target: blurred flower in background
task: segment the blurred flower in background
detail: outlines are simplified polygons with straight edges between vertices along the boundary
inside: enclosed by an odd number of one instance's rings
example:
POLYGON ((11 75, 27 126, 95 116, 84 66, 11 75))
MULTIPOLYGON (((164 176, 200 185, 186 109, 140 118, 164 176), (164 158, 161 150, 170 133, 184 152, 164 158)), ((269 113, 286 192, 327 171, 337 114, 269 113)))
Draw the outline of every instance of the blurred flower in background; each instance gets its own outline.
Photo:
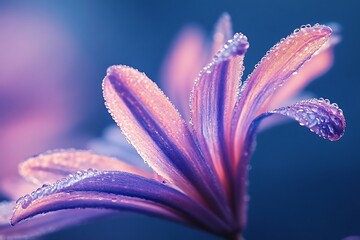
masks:
POLYGON ((0 11, 0 138, 0 184, 6 195, 15 198, 21 191, 19 184, 16 188, 18 192, 13 192, 16 181, 18 163, 25 158, 51 148, 63 146, 78 145, 74 140, 69 138, 73 129, 85 114, 81 107, 81 91, 76 71, 85 62, 78 51, 75 40, 71 34, 52 16, 40 11, 36 11, 29 8, 19 8, 3 7, 0 11))

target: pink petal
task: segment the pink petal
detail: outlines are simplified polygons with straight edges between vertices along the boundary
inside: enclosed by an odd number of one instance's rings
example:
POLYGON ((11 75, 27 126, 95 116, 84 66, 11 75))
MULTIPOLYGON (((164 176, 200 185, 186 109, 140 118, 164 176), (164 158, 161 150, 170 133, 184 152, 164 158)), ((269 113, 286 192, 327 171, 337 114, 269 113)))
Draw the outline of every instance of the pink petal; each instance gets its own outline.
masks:
POLYGON ((333 63, 334 56, 334 47, 338 42, 336 34, 335 36, 331 36, 328 40, 309 61, 305 63, 303 67, 299 69, 298 73, 290 77, 290 79, 286 81, 282 87, 277 90, 276 94, 272 98, 268 109, 273 109, 284 105, 288 101, 298 94, 299 90, 300 91, 313 80, 326 73, 331 67, 333 63))
POLYGON ((297 30, 292 34, 273 47, 260 62, 242 87, 240 98, 233 117, 234 128, 232 134, 235 164, 238 163, 246 133, 249 126, 254 118, 264 112, 269 104, 269 100, 277 89, 286 81, 291 77, 293 73, 297 72, 304 63, 311 58, 314 54, 328 39, 332 31, 329 27, 317 24, 312 27, 307 27, 297 30))
POLYGON ((187 27, 180 32, 172 46, 170 52, 165 58, 162 68, 161 77, 161 85, 163 86, 164 90, 174 104, 179 110, 185 119, 189 119, 189 101, 190 93, 196 77, 201 69, 205 64, 207 58, 205 48, 205 42, 203 34, 197 27, 187 27))
POLYGON ((151 178, 152 174, 143 171, 118 159, 110 157, 94 154, 89 151, 77 150, 71 149, 69 150, 58 150, 45 153, 29 159, 19 165, 19 171, 22 176, 28 180, 36 184, 45 183, 53 183, 62 178, 70 174, 81 170, 92 169, 112 171, 123 171, 151 178))
POLYGON ((231 39, 233 35, 233 33, 230 15, 226 13, 223 13, 216 24, 214 33, 213 38, 212 48, 212 52, 211 56, 215 56, 216 55, 218 51, 220 51, 227 41, 231 39))
POLYGON ((225 155, 227 151, 226 142, 229 139, 232 114, 236 103, 239 89, 241 83, 240 79, 243 71, 243 63, 244 55, 249 45, 245 36, 240 33, 235 35, 232 39, 228 41, 214 58, 213 61, 204 68, 196 81, 191 97, 190 105, 191 107, 191 120, 195 134, 198 140, 203 153, 210 164, 214 166, 220 178, 224 181, 224 177, 229 174, 230 165, 228 163, 225 155), (227 172, 223 168, 228 167, 227 172))
POLYGON ((228 216, 228 210, 225 204, 225 196, 212 170, 206 161, 200 153, 186 124, 172 104, 155 84, 143 74, 132 68, 125 66, 114 66, 109 68, 107 75, 103 81, 104 96, 106 100, 106 104, 112 116, 130 142, 137 150, 143 159, 149 164, 152 169, 171 183, 175 185, 195 199, 207 202, 220 214, 228 216))

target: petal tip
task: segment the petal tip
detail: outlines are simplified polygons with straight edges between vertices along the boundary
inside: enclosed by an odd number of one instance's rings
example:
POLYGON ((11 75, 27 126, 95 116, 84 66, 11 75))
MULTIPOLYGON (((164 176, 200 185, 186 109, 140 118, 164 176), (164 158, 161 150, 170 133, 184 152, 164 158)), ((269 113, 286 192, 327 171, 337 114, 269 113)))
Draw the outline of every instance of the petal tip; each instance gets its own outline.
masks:
POLYGON ((317 31, 322 35, 326 36, 330 36, 332 34, 333 30, 332 31, 331 27, 324 25, 319 24, 315 24, 312 28, 311 26, 312 31, 317 31))
POLYGON ((215 63, 216 62, 225 61, 229 59, 230 58, 237 56, 244 55, 249 47, 249 43, 246 36, 241 33, 236 33, 233 37, 232 39, 228 40, 226 44, 223 47, 216 55, 214 58, 215 63))
POLYGON ((315 133, 319 136, 323 138, 331 141, 335 141, 340 139, 344 135, 346 124, 345 118, 342 111, 337 104, 333 103, 331 104, 329 100, 321 98, 317 99, 304 100, 287 107, 275 110, 276 113, 280 113, 284 115, 292 118, 298 121, 300 125, 308 127, 311 131, 315 133))
POLYGON ((306 35, 310 34, 310 35, 314 36, 323 37, 327 38, 328 37, 333 33, 333 29, 332 31, 331 27, 317 23, 313 25, 308 24, 306 25, 302 25, 301 27, 294 30, 293 34, 296 35, 299 33, 303 33, 306 35))
POLYGON ((131 67, 124 65, 113 65, 109 67, 108 66, 106 73, 107 71, 107 76, 115 74, 116 72, 123 71, 130 68, 131 70, 131 67))

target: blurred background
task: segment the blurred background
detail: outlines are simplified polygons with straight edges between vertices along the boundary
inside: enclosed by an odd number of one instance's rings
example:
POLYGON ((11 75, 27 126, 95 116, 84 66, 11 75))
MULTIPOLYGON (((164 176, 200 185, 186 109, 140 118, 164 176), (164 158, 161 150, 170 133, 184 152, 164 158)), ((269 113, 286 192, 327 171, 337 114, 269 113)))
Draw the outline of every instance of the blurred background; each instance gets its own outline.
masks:
MULTIPOLYGON (((286 0, 258 1, 208 1, 204 0, 190 1, 136 1, 45 1, 0 1, 0 179, 1 185, 15 175, 17 161, 50 148, 71 147, 83 147, 89 139, 101 136, 105 127, 113 123, 103 104, 101 85, 107 67, 114 64, 126 64, 144 72, 154 81, 158 81, 163 60, 178 32, 188 24, 197 24, 210 38, 215 22, 225 10, 231 15, 235 31, 240 31, 249 37, 250 45, 245 61, 245 76, 252 71, 253 67, 271 46, 303 24, 326 23, 335 22, 340 24, 342 41, 335 49, 335 63, 329 72, 309 85, 306 90, 338 103, 345 113, 347 124, 345 136, 339 142, 330 142, 320 138, 293 122, 273 128, 258 135, 257 149, 251 162, 249 219, 245 239, 340 239, 350 235, 360 235, 360 154, 357 148, 360 137, 360 83, 358 73, 358 63, 360 35, 358 6, 355 0, 334 1, 314 0, 290 1, 286 0)), ((114 218, 96 221, 47 235, 43 239, 216 239, 211 236, 167 221, 126 213, 114 218)))

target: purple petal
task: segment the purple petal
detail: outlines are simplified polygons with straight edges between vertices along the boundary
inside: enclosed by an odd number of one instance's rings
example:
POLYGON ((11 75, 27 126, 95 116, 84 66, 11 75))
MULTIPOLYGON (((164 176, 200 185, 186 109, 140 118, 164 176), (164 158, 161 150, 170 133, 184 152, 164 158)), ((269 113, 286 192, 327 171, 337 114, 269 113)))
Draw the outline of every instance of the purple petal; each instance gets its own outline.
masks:
POLYGON ((173 220, 184 223, 189 223, 206 230, 220 234, 229 231, 229 227, 225 224, 211 212, 182 193, 156 181, 139 176, 123 172, 102 172, 94 170, 87 170, 73 174, 53 185, 47 185, 24 197, 18 200, 11 222, 15 224, 27 218, 43 213, 59 210, 73 208, 100 208, 136 211, 173 220))
POLYGON ((313 99, 309 100, 301 101, 295 104, 290 106, 277 109, 269 112, 283 115, 292 118, 300 123, 300 125, 305 126, 318 135, 326 139, 333 141, 340 139, 344 133, 346 124, 344 116, 342 110, 338 108, 337 104, 330 104, 329 100, 317 99, 313 99))
POLYGON ((244 146, 237 170, 237 177, 236 186, 237 192, 236 196, 238 205, 238 213, 242 227, 245 226, 246 220, 247 197, 246 192, 246 187, 249 159, 254 149, 254 143, 259 122, 263 119, 274 114, 279 114, 293 119, 299 122, 301 126, 305 126, 318 135, 324 138, 332 141, 337 140, 343 136, 346 124, 342 110, 335 104, 330 104, 329 100, 317 99, 312 99, 310 100, 304 100, 289 106, 281 108, 265 113, 264 113, 255 119, 250 126, 245 139, 244 146))
POLYGON ((328 39, 332 31, 329 27, 317 24, 312 27, 305 27, 294 31, 294 33, 282 40, 267 53, 256 67, 243 86, 240 94, 240 98, 233 117, 233 129, 232 134, 235 164, 239 161, 246 132, 254 118, 265 111, 270 99, 275 91, 291 77, 293 73, 297 72, 303 64, 313 56, 316 52, 328 39))
POLYGON ((243 70, 243 63, 244 55, 249 45, 246 37, 240 33, 236 33, 218 53, 210 64, 205 67, 196 81, 191 97, 190 105, 191 107, 191 120, 195 134, 206 159, 214 166, 221 180, 223 180, 225 176, 229 174, 230 165, 226 163, 226 159, 225 155, 227 151, 226 146, 226 142, 230 133, 230 127, 232 114, 237 100, 237 96, 241 82, 240 80, 243 70), (222 168, 228 166, 227 171, 222 168))
POLYGON ((67 150, 61 150, 51 151, 31 158, 23 162, 19 166, 19 173, 25 178, 36 184, 43 183, 53 183, 62 178, 72 173, 90 168, 99 170, 118 171, 124 171, 151 178, 152 174, 148 173, 115 158, 94 154, 89 151, 69 149, 67 150))
POLYGON ((216 211, 226 217, 230 217, 228 208, 225 202, 225 195, 213 171, 201 154, 194 141, 192 135, 184 121, 171 103, 156 85, 142 73, 136 70, 126 66, 114 66, 109 68, 103 83, 104 95, 108 109, 114 119, 121 128, 124 134, 142 157, 150 166, 153 170, 186 193, 199 201, 207 202, 216 211))
POLYGON ((10 221, 13 211, 13 207, 15 206, 15 202, 4 202, 0 204, 0 239, 16 239, 33 238, 49 233, 56 231, 60 229, 68 227, 99 217, 104 217, 105 215, 109 215, 114 212, 109 210, 89 209, 81 209, 63 210, 59 211, 36 216, 29 221, 25 221, 14 226, 10 225, 10 221))
POLYGON ((211 56, 214 56, 217 52, 221 50, 221 48, 225 45, 228 40, 232 38, 233 33, 231 19, 229 14, 227 13, 223 13, 220 17, 218 21, 215 26, 215 30, 213 35, 212 52, 211 56))

